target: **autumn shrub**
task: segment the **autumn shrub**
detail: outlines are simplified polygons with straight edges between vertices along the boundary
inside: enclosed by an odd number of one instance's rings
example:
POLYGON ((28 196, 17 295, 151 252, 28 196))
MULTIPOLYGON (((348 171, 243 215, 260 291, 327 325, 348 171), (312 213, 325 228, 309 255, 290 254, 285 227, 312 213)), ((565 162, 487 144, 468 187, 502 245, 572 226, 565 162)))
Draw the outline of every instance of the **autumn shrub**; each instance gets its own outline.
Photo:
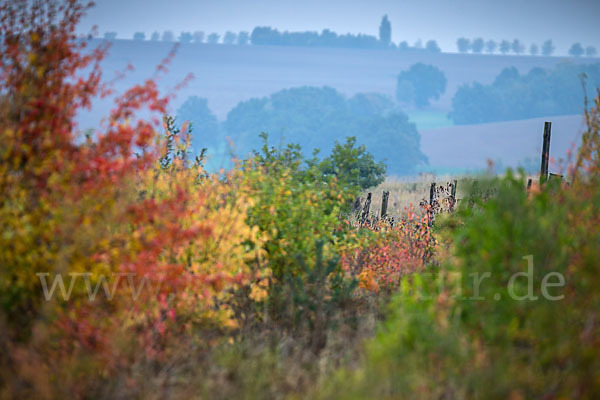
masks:
POLYGON ((436 246, 433 228, 429 223, 429 216, 426 209, 416 209, 411 205, 397 221, 390 223, 390 219, 383 219, 372 225, 366 224, 360 228, 372 231, 372 240, 359 247, 355 247, 342 254, 342 265, 345 270, 357 275, 362 289, 374 292, 385 291, 389 293, 394 292, 404 276, 421 271, 432 261, 436 246))
POLYGON ((588 129, 584 134, 578 158, 571 170, 570 186, 556 179, 527 191, 524 177, 518 177, 511 173, 492 182, 497 190, 494 196, 483 201, 474 197, 471 206, 466 201, 442 230, 452 241, 452 254, 436 268, 403 279, 387 320, 367 347, 364 365, 357 369, 342 369, 322 390, 322 398, 574 398, 591 399, 600 396, 599 374, 599 322, 600 299, 597 288, 599 283, 600 249, 599 131, 600 97, 595 100, 595 107, 586 114, 588 129))
POLYGON ((260 293, 264 307, 252 313, 255 322, 262 323, 268 319, 277 332, 295 335, 306 335, 308 343, 322 342, 324 333, 330 326, 332 314, 331 309, 325 318, 321 312, 315 312, 314 307, 334 308, 349 299, 355 279, 343 272, 337 260, 344 247, 360 245, 362 233, 341 223, 341 218, 358 188, 353 185, 341 183, 334 175, 324 176, 320 170, 316 159, 305 160, 298 146, 290 145, 283 148, 269 147, 267 135, 263 135, 264 146, 252 158, 242 163, 241 174, 247 197, 251 199, 252 205, 248 212, 248 225, 256 226, 267 239, 263 246, 267 265, 273 275, 254 293, 260 293), (322 317, 327 320, 327 327, 320 326, 322 317), (325 285, 319 289, 315 285, 325 285))
MULTIPOLYGON (((108 381, 121 392, 135 394, 135 367, 141 365, 157 366, 184 349, 205 349, 224 332, 237 326, 226 300, 240 285, 249 285, 262 270, 252 265, 261 262, 263 233, 247 224, 247 211, 252 201, 243 195, 243 182, 232 174, 225 180, 205 175, 200 165, 187 162, 185 139, 170 134, 172 149, 164 151, 167 142, 156 136, 169 98, 160 96, 153 79, 132 88, 116 98, 115 106, 102 129, 82 139, 74 119, 80 110, 90 106, 93 98, 111 93, 101 82, 100 62, 107 48, 86 51, 86 43, 75 36, 75 26, 88 7, 74 0, 59 2, 28 2, 23 0, 4 3, 0 6, 0 96, 1 146, 0 153, 0 322, 0 397, 88 397, 103 392, 108 381), (135 117, 143 109, 153 116, 146 120, 135 117)), ((158 72, 165 70, 168 60, 158 66, 158 72)))

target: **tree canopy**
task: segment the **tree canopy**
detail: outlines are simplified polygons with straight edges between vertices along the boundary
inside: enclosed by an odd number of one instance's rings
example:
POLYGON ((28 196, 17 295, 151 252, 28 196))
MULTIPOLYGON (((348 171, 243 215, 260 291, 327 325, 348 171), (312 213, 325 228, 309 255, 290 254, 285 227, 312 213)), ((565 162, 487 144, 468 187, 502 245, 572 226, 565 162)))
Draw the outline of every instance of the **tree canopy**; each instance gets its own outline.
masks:
POLYGON ((448 116, 457 124, 469 124, 522 119, 556 115, 580 114, 583 110, 584 104, 584 93, 582 89, 581 76, 585 74, 586 89, 587 93, 595 93, 595 89, 600 87, 600 64, 581 65, 561 64, 552 69, 534 68, 527 73, 522 75, 513 67, 504 69, 489 86, 477 82, 461 86, 457 91, 452 101, 452 110, 448 116))
POLYGON ((387 15, 384 15, 382 18, 379 29, 379 39, 383 46, 389 46, 391 42, 391 24, 389 20, 387 15))
POLYGON ((443 72, 435 66, 418 63, 411 66, 409 70, 401 72, 398 76, 397 81, 397 88, 396 92, 398 101, 413 103, 418 107, 422 107, 429 106, 429 99, 438 99, 440 95, 445 92, 447 81, 443 72))
POLYGON ((279 91, 267 97, 251 99, 241 102, 228 113, 224 126, 227 136, 233 140, 236 154, 243 156, 253 149, 261 147, 259 136, 261 132, 267 132, 273 143, 298 143, 306 151, 319 148, 325 155, 332 150, 333 143, 346 137, 355 137, 357 146, 364 145, 377 161, 383 161, 387 164, 389 173, 404 174, 409 173, 420 164, 426 163, 426 159, 420 150, 420 138, 415 125, 409 122, 408 117, 397 109, 392 99, 378 94, 358 94, 348 99, 334 89, 327 87, 300 87, 279 91))

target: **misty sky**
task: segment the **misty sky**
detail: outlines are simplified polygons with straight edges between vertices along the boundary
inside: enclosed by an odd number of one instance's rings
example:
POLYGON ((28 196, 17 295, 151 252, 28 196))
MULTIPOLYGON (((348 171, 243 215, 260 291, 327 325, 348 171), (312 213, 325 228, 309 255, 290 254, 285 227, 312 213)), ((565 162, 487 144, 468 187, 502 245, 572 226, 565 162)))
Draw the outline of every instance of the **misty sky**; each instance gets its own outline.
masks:
POLYGON ((364 33, 377 35, 379 23, 383 14, 388 14, 392 25, 392 40, 397 43, 404 40, 412 44, 419 38, 423 40, 435 39, 444 51, 456 51, 456 38, 463 36, 498 40, 518 38, 528 46, 532 42, 540 43, 547 39, 553 39, 559 53, 564 54, 574 42, 596 46, 600 51, 600 0, 353 0, 118 0, 98 0, 81 25, 81 32, 88 32, 93 25, 98 25, 100 33, 115 30, 120 38, 131 38, 135 31, 144 31, 147 36, 154 31, 171 30, 175 32, 201 30, 207 33, 244 30, 250 31, 256 26, 269 26, 282 30, 298 31, 330 29, 338 33, 364 33))

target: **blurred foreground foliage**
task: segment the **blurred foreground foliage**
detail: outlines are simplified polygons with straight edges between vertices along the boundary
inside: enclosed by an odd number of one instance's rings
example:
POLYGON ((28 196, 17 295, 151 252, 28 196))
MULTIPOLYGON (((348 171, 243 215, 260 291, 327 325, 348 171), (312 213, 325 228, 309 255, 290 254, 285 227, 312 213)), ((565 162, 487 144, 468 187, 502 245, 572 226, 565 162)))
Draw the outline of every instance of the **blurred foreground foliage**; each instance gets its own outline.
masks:
POLYGON ((391 304, 388 318, 367 346, 364 365, 354 369, 341 369, 334 378, 324 384, 320 394, 321 398, 587 398, 597 398, 600 394, 600 331, 600 296, 598 291, 600 260, 600 130, 600 92, 593 107, 586 115, 588 128, 583 137, 582 146, 569 172, 570 185, 555 179, 525 192, 525 180, 510 173, 485 184, 495 188, 496 195, 483 201, 473 192, 471 204, 464 202, 457 213, 446 219, 438 234, 449 246, 451 253, 437 268, 405 277, 391 304))
MULTIPOLYGON (((83 138, 73 119, 94 97, 112 94, 102 83, 99 65, 106 50, 84 51, 85 43, 74 35, 76 25, 87 8, 75 0, 30 2, 17 0, 0 4, 0 122, 0 398, 392 398, 598 397, 598 282, 600 146, 598 131, 600 96, 587 114, 588 128, 570 174, 571 186, 554 181, 526 192, 524 181, 511 175, 490 182, 497 195, 463 202, 458 212, 431 226, 425 210, 410 209, 393 225, 386 219, 364 226, 350 212, 350 204, 363 189, 381 182, 385 168, 351 138, 322 160, 304 157, 299 146, 270 147, 265 134, 262 148, 227 172, 209 174, 202 168, 202 155, 192 160, 189 148, 191 131, 165 115, 169 97, 161 97, 152 79, 116 97, 114 109, 99 130, 83 138), (535 302, 510 299, 507 285, 512 273, 524 271, 531 255, 535 302), (550 271, 564 275, 566 286, 549 288, 552 295, 565 295, 559 302, 541 298, 540 283, 550 271), (490 274, 476 292, 468 274, 490 274), (447 285, 440 288, 439 277, 447 277, 447 285)), ((520 278, 514 292, 527 293, 527 284, 520 278)), ((160 76, 170 58, 157 67, 160 76)))

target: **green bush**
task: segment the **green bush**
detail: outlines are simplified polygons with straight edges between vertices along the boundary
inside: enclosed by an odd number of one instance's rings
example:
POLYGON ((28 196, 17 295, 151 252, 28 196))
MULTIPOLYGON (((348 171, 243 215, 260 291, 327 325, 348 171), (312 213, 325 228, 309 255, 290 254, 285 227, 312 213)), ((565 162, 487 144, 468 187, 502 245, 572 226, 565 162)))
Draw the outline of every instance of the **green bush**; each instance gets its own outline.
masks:
POLYGON ((356 141, 356 137, 348 137, 343 145, 336 141, 335 145, 330 156, 326 157, 318 166, 324 176, 336 176, 341 183, 362 190, 377 186, 385 180, 386 165, 381 162, 375 162, 372 155, 368 153, 364 145, 355 147, 356 141))
POLYGON ((436 271, 404 280, 404 288, 410 288, 397 294, 389 318, 375 339, 369 343, 364 367, 356 371, 343 371, 324 389, 325 397, 352 398, 598 398, 600 394, 600 295, 597 288, 600 283, 600 192, 595 178, 585 183, 579 182, 566 189, 555 181, 538 192, 526 193, 524 180, 509 173, 505 178, 491 182, 496 189, 493 198, 464 202, 456 216, 450 219, 441 233, 452 238, 453 256, 436 271), (564 276, 564 287, 548 287, 544 295, 542 282, 561 283, 553 272, 564 276), (548 296, 564 296, 559 301, 548 296))

